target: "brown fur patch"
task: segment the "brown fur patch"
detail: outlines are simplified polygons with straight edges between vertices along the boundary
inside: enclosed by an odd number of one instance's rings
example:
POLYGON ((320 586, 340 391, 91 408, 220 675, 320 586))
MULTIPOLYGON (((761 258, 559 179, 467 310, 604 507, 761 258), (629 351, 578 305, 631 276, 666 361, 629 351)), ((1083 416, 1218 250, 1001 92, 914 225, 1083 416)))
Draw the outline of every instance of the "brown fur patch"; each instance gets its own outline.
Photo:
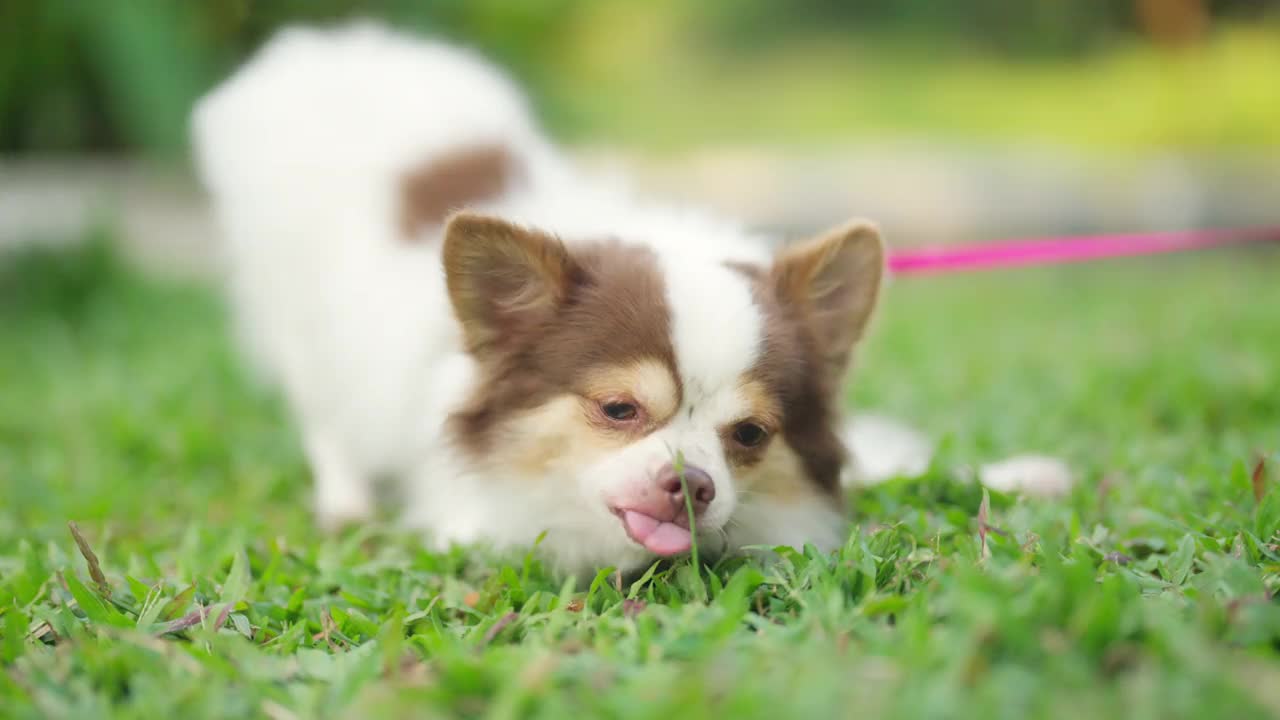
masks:
POLYGON ((761 386, 780 408, 781 425, 754 471, 756 482, 773 489, 787 486, 785 472, 796 467, 787 456, 795 458, 803 473, 819 491, 835 501, 840 498, 840 473, 847 459, 847 451, 836 431, 839 382, 824 359, 817 339, 797 308, 780 303, 775 284, 767 271, 754 266, 733 264, 733 268, 752 280, 754 297, 764 316, 764 335, 760 357, 749 373, 745 384, 761 386))
POLYGON ((749 410, 751 419, 772 433, 781 425, 783 409, 780 403, 780 399, 774 395, 771 388, 753 378, 750 378, 739 387, 739 393, 749 410))
MULTIPOLYGON (((748 374, 749 380, 760 384, 782 407, 781 441, 793 454, 810 480, 833 500, 840 498, 840 476, 849 454, 837 432, 840 395, 854 345, 860 339, 878 297, 884 254, 877 229, 868 223, 855 220, 814 239, 780 251, 770 269, 741 264, 729 265, 752 281, 755 299, 765 318, 761 356, 748 374)), ((785 483, 784 474, 791 463, 784 453, 775 458, 771 448, 761 459, 757 472, 780 476, 769 484, 785 483)))
POLYGON ((564 285, 554 293, 554 306, 503 327, 499 338, 474 349, 482 373, 475 395, 451 418, 450 429, 462 447, 479 456, 494 450, 504 426, 565 395, 580 398, 583 414, 600 399, 599 394, 629 380, 637 383, 625 389, 632 392, 648 392, 643 388, 654 387, 653 367, 664 368, 670 381, 645 402, 653 416, 668 415, 681 404, 681 391, 670 335, 670 313, 665 300, 665 287, 652 250, 609 241, 583 245, 565 251, 564 285))
POLYGON ((737 474, 745 491, 749 493, 758 493, 782 500, 792 500, 816 494, 829 498, 828 490, 809 481, 809 474, 802 459, 787 442, 785 437, 778 437, 771 440, 760 457, 748 466, 738 469, 737 474))
POLYGON ((611 400, 633 402, 639 406, 646 424, 656 426, 664 425, 678 410, 679 402, 678 380, 673 375, 669 366, 653 358, 643 358, 631 363, 597 368, 585 374, 579 385, 580 392, 588 399, 600 404, 611 400))
POLYGON ((720 427, 720 435, 726 458, 730 465, 739 469, 752 467, 760 463, 769 456, 771 447, 776 443, 774 437, 783 426, 783 410, 779 398, 775 396, 771 388, 752 378, 748 377, 737 389, 746 409, 745 413, 733 423, 720 427), (750 422, 762 428, 768 435, 768 439, 754 447, 743 446, 734 439, 735 430, 741 422, 750 422))
POLYGON ((496 198, 509 189, 516 179, 518 168, 515 159, 506 148, 499 145, 484 145, 461 149, 434 159, 429 163, 409 173, 401 182, 400 229, 406 239, 415 239, 423 228, 443 223, 451 211, 496 198))
POLYGON ((611 433, 594 426, 589 419, 591 410, 582 398, 564 393, 534 408, 523 410, 503 418, 500 427, 491 428, 493 443, 477 459, 491 467, 507 471, 513 468, 527 477, 552 477, 561 469, 577 469, 589 464, 605 453, 620 449, 633 439, 623 434, 611 433))

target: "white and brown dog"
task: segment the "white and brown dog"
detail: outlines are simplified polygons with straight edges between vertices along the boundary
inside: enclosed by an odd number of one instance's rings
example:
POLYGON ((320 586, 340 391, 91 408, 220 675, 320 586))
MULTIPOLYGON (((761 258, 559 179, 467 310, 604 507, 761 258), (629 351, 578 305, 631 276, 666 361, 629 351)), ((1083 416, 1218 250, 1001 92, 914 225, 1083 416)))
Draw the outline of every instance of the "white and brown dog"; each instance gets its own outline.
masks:
POLYGON ((227 241, 231 296, 247 346, 260 367, 282 386, 298 424, 315 480, 316 513, 327 526, 371 515, 374 479, 394 476, 403 492, 403 517, 437 543, 482 542, 502 547, 539 545, 556 565, 573 573, 611 564, 627 571, 691 548, 686 489, 699 545, 714 551, 751 545, 838 546, 847 536, 841 488, 848 452, 838 432, 846 368, 878 299, 884 254, 876 227, 856 220, 774 253, 775 242, 708 215, 649 204, 573 170, 538 130, 520 93, 498 70, 468 51, 415 39, 371 25, 284 31, 196 108, 193 127, 199 166, 227 241))

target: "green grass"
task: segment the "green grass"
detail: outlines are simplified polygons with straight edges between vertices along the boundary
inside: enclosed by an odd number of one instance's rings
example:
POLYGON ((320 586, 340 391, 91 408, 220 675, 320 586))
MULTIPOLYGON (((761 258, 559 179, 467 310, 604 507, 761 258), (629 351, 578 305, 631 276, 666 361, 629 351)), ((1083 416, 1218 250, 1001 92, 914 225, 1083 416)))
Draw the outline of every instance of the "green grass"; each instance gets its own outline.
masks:
POLYGON ((1280 145, 1280 29, 1271 25, 1221 28, 1201 45, 1176 52, 1131 42, 1077 59, 1011 60, 938 40, 879 38, 835 33, 728 55, 707 51, 699 39, 666 22, 645 3, 603 3, 565 50, 560 70, 546 82, 547 108, 557 125, 582 137, 673 149, 702 146, 709 137, 721 142, 810 145, 902 138, 959 143, 1037 143, 1105 154, 1237 150, 1280 145), (626 26, 625 34, 607 30, 626 26))
POLYGON ((1280 288, 1275 249, 893 283, 853 393, 861 403, 914 419, 947 440, 933 470, 852 496, 858 529, 837 553, 785 552, 771 566, 730 559, 700 573, 683 561, 627 585, 605 572, 575 588, 528 558, 465 550, 433 555, 395 531, 376 527, 326 539, 308 523, 306 466, 277 403, 248 382, 225 338, 225 317, 208 291, 138 278, 94 247, 67 255, 27 254, 0 269, 0 703, 4 717, 798 717, 1263 717, 1280 713, 1280 454, 1280 288), (991 494, 984 558, 976 518, 983 492, 957 479, 975 462, 1022 450, 1042 450, 1070 458, 1082 481, 1069 499, 1034 502, 991 494), (101 587, 72 539, 66 523, 76 521, 105 573, 101 587), (1249 478, 1257 453, 1269 453, 1271 470, 1256 488, 1249 478))

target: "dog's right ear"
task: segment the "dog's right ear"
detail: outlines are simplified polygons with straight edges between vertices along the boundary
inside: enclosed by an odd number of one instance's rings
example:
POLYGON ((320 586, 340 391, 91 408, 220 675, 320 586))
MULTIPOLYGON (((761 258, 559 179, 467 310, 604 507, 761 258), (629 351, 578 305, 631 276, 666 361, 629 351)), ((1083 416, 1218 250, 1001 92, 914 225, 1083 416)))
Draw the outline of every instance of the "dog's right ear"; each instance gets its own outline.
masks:
POLYGON ((551 318, 568 293, 573 273, 572 259, 563 243, 553 236, 488 216, 464 212, 450 218, 444 232, 443 261, 450 300, 462 328, 467 349, 473 354, 540 326, 551 318))

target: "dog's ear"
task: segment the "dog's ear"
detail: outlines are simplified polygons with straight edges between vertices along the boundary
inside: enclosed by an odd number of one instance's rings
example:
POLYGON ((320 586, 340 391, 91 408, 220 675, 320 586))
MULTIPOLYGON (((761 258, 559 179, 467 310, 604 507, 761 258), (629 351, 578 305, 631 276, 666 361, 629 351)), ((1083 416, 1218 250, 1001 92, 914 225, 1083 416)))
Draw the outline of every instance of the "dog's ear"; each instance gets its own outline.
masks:
POLYGON ((884 265, 884 252, 880 233, 874 224, 855 219, 812 239, 783 249, 775 257, 770 277, 778 300, 809 328, 833 377, 842 377, 856 342, 861 338, 878 299, 884 265))
POLYGON ((450 300, 463 330, 467 349, 474 354, 495 344, 538 328, 554 314, 567 295, 572 277, 573 262, 563 243, 549 234, 515 225, 493 217, 463 212, 450 217, 444 232, 443 261, 450 300))

